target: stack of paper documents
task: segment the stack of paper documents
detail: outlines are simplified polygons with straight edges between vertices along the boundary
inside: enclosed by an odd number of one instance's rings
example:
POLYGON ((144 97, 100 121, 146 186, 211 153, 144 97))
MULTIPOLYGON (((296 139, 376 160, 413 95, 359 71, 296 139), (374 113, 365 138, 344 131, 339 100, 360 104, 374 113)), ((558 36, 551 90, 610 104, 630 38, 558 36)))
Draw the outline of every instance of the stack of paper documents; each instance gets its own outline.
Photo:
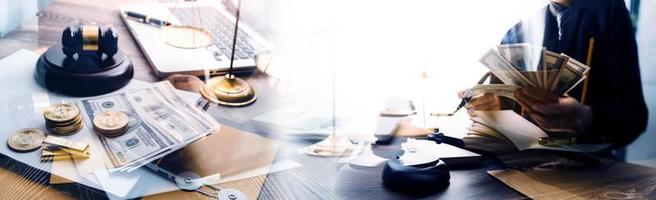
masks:
POLYGON ((598 152, 610 146, 607 144, 590 144, 588 145, 582 144, 555 146, 544 146, 539 143, 539 139, 549 137, 544 131, 532 123, 511 110, 505 110, 501 111, 475 111, 474 116, 470 119, 474 122, 469 129, 467 135, 463 138, 466 147, 470 148, 483 150, 496 153, 507 153, 519 150, 520 151, 531 149, 539 149, 574 152, 598 152))

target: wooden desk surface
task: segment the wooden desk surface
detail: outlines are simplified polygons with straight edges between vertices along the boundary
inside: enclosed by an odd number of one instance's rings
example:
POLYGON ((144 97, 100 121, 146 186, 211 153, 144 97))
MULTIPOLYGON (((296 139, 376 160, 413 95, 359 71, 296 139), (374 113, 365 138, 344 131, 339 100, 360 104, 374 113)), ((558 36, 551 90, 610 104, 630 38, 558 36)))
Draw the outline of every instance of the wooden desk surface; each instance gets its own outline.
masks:
MULTIPOLYGON (((300 141, 284 141, 283 148, 279 154, 279 158, 291 158, 303 165, 303 167, 272 174, 268 176, 259 196, 262 199, 395 199, 422 198, 469 199, 473 198, 498 199, 522 199, 527 198, 511 189, 487 174, 484 170, 495 166, 490 164, 479 168, 451 171, 451 185, 444 191, 422 196, 411 196, 391 191, 382 187, 380 175, 383 167, 367 168, 356 168, 337 163, 334 159, 319 158, 296 154, 296 149, 311 143, 300 141)), ((157 80, 147 61, 118 15, 118 5, 132 0, 109 0, 99 1, 77 0, 63 0, 55 2, 39 15, 38 25, 28 24, 0 39, 0 58, 4 58, 19 49, 23 48, 37 52, 42 52, 51 45, 57 43, 65 26, 83 23, 94 23, 113 26, 120 36, 119 42, 120 50, 131 59, 135 68, 135 79, 152 82, 157 80)), ((74 184, 53 186, 48 184, 49 174, 31 169, 2 155, 0 159, 0 199, 95 199, 104 197, 104 193, 74 184)), ((255 105, 245 108, 233 109, 214 106, 209 110, 221 122, 249 129, 248 120, 255 113, 271 109, 273 98, 262 98, 276 94, 264 94, 267 90, 259 89, 261 97, 255 105)), ((150 197, 156 199, 210 199, 196 193, 178 191, 150 197)), ((401 140, 397 139, 394 145, 377 146, 374 150, 378 155, 389 158, 398 150, 401 140)), ((263 83, 258 81, 263 76, 256 76, 248 80, 257 88, 268 87, 263 83)), ((250 131, 267 134, 255 129, 250 131)))

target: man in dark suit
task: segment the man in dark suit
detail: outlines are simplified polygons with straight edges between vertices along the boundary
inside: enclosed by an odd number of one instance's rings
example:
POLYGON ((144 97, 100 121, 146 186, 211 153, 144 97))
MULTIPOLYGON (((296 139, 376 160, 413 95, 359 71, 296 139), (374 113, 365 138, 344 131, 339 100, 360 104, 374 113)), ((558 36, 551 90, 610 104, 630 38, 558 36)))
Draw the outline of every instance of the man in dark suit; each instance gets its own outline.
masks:
MULTIPOLYGON (((535 15, 523 20, 511 29, 502 40, 502 44, 517 43, 529 43, 546 47, 549 51, 566 54, 576 60, 586 62, 590 51, 591 59, 587 88, 581 83, 566 96, 558 96, 536 88, 523 88, 515 93, 516 98, 531 120, 546 130, 559 130, 556 134, 577 137, 578 141, 588 143, 613 143, 617 148, 629 144, 645 130, 647 121, 647 109, 643 97, 636 42, 629 14, 623 0, 553 0, 535 15)), ((508 105, 494 95, 484 95, 471 101, 467 108, 478 110, 508 109, 508 105)))

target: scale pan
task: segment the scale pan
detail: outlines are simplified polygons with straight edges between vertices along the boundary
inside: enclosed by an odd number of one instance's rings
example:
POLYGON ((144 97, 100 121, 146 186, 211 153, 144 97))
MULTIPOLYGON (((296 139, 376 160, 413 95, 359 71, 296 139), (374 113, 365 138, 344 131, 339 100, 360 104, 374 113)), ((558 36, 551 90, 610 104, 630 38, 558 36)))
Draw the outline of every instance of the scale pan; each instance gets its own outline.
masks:
POLYGON ((179 25, 170 25, 162 28, 162 40, 169 45, 180 48, 188 49, 192 49, 206 47, 212 43, 213 37, 211 33, 205 29, 200 27, 189 26, 179 25))

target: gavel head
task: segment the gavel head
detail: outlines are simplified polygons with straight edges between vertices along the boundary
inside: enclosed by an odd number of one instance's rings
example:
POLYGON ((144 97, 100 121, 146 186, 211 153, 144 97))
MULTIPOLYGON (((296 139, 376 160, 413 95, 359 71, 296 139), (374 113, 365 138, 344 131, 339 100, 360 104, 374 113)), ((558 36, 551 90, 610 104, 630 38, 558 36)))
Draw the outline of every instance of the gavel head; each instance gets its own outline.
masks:
POLYGON ((108 27, 101 28, 97 26, 69 26, 64 29, 62 36, 62 51, 67 57, 71 58, 76 54, 80 54, 84 52, 88 52, 90 53, 95 52, 99 59, 102 58, 103 53, 108 57, 112 57, 118 52, 118 35, 114 32, 112 28, 108 27))

